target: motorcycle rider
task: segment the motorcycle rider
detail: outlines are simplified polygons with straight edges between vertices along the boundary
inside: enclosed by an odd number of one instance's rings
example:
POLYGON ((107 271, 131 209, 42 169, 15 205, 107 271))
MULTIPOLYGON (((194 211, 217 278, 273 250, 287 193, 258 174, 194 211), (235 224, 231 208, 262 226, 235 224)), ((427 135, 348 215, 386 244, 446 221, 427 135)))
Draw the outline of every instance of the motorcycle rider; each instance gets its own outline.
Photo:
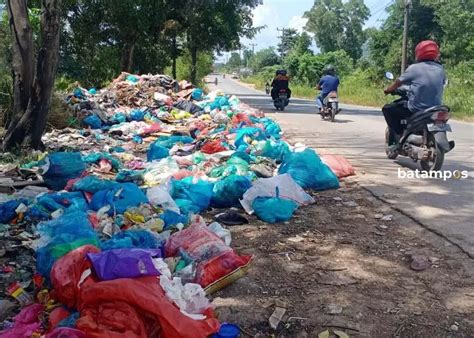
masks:
POLYGON ((323 107, 324 101, 328 94, 333 91, 337 92, 339 84, 339 80, 336 74, 334 66, 330 65, 325 65, 324 72, 324 76, 320 80, 317 86, 317 90, 321 90, 320 94, 316 97, 316 103, 319 109, 320 113, 321 113, 323 107))
POLYGON ((439 47, 435 41, 430 40, 426 40, 419 43, 415 49, 415 53, 416 63, 409 66, 403 74, 391 85, 383 91, 386 95, 394 91, 401 86, 405 85, 409 86, 408 101, 393 102, 385 105, 382 109, 386 122, 389 128, 389 147, 390 151, 395 151, 399 148, 398 139, 403 133, 405 126, 401 124, 401 120, 409 118, 414 113, 442 104, 444 84, 446 79, 444 68, 438 61, 440 54, 439 47))
POLYGON ((285 89, 287 92, 287 98, 289 99, 291 96, 291 91, 289 88, 289 78, 288 78, 286 70, 277 70, 274 78, 271 83, 272 90, 271 91, 271 96, 274 101, 278 96, 278 94, 281 89, 285 89))

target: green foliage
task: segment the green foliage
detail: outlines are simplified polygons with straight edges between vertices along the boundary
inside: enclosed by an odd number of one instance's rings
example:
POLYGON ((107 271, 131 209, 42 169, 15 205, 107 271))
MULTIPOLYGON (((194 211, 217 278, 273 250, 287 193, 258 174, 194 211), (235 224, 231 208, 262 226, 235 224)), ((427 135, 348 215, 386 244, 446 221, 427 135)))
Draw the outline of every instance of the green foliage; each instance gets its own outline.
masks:
POLYGON ((228 68, 232 70, 240 67, 242 63, 239 53, 235 52, 232 52, 230 57, 227 63, 228 68))
POLYGON ((281 57, 282 56, 286 56, 289 52, 295 45, 299 37, 298 33, 295 29, 289 28, 282 30, 282 34, 280 38, 280 42, 278 45, 278 51, 281 57))
POLYGON ((274 48, 267 48, 259 51, 254 54, 251 58, 249 62, 250 66, 254 71, 256 70, 260 70, 265 67, 272 66, 278 64, 278 56, 275 52, 274 48))
POLYGON ((306 26, 307 30, 315 34, 315 39, 318 46, 323 53, 339 50, 345 50, 351 57, 354 61, 360 58, 362 54, 362 45, 366 39, 363 29, 363 25, 370 15, 370 11, 362 0, 351 0, 344 2, 341 0, 315 0, 313 7, 303 15, 308 19, 306 26))
MULTIPOLYGON (((197 77, 200 81, 213 70, 213 58, 211 54, 207 53, 198 53, 197 62, 197 77)), ((177 59, 177 80, 186 80, 190 81, 191 75, 191 58, 188 52, 184 52, 182 56, 177 59)), ((166 68, 166 73, 169 73, 170 69, 166 68)))

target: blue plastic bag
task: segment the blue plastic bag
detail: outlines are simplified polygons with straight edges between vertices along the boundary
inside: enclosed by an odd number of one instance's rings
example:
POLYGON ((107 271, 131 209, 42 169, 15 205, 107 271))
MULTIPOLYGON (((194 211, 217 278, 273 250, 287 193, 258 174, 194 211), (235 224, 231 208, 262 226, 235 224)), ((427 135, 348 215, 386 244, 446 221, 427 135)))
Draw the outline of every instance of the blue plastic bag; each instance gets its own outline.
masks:
POLYGON ((144 120, 145 112, 144 112, 140 110, 136 109, 137 110, 132 110, 129 115, 129 119, 132 121, 142 121, 144 120))
POLYGON ((100 152, 98 153, 92 153, 82 157, 82 160, 86 163, 91 164, 98 163, 100 160, 105 159, 111 162, 112 167, 113 169, 117 169, 121 167, 122 165, 120 161, 120 160, 108 153, 104 152, 100 152))
POLYGON ((79 152, 57 152, 49 155, 46 159, 49 163, 49 167, 43 175, 46 183, 54 190, 60 190, 64 188, 68 180, 79 177, 83 172, 85 170, 86 166, 79 152))
POLYGON ((132 248, 153 249, 162 248, 163 244, 155 237, 151 231, 147 230, 126 230, 114 235, 109 239, 101 243, 101 248, 103 251, 107 250, 123 248, 132 248))
MULTIPOLYGON (((195 183, 193 183, 193 177, 187 177, 181 180, 176 180, 172 181, 171 195, 180 208, 183 206, 186 211, 199 212, 209 208, 211 198, 213 193, 213 184, 207 181, 199 180, 195 183)), ((186 215, 188 213, 184 212, 182 213, 186 215)))
POLYGON ((61 217, 46 222, 42 222, 37 225, 37 229, 43 239, 45 239, 44 246, 38 248, 36 252, 36 261, 37 271, 48 280, 52 266, 56 260, 73 250, 81 246, 88 244, 99 246, 99 240, 97 235, 88 219, 87 213, 83 211, 74 211, 64 213, 61 217))
POLYGON ((166 148, 172 148, 175 144, 179 143, 186 144, 193 143, 194 139, 188 136, 174 135, 170 136, 160 136, 154 143, 154 144, 162 146, 166 148))
POLYGON ((203 94, 203 90, 199 88, 195 88, 192 93, 191 96, 192 99, 198 101, 202 100, 203 94))
POLYGON ((188 223, 188 218, 173 211, 168 209, 169 210, 165 210, 160 216, 160 219, 164 221, 165 227, 164 225, 164 230, 166 230, 180 223, 184 225, 188 223))
POLYGON ((262 129, 254 127, 245 127, 238 130, 237 129, 237 133, 234 144, 237 148, 243 145, 248 145, 248 144, 245 140, 246 136, 253 140, 262 140, 266 138, 262 129))
POLYGON ((270 158, 280 162, 288 155, 291 153, 289 146, 286 142, 282 141, 277 141, 267 140, 263 148, 261 155, 262 156, 270 158))
POLYGON ((0 223, 8 223, 18 215, 15 211, 19 205, 23 203, 23 204, 28 205, 28 201, 24 199, 19 199, 17 200, 13 200, 5 202, 1 204, 0 205, 0 223))
POLYGON ((337 177, 331 169, 325 164, 321 160, 314 150, 310 149, 306 149, 301 152, 291 153, 286 156, 285 157, 278 171, 279 174, 288 173, 302 188, 307 189, 322 190, 339 188, 339 182, 337 177))
POLYGON ((58 209, 63 209, 74 208, 74 210, 79 210, 86 211, 88 207, 88 204, 81 192, 60 192, 56 193, 52 193, 40 195, 36 200, 38 206, 47 211, 52 212, 58 209))
POLYGON ((137 76, 133 75, 127 75, 126 80, 134 84, 138 82, 139 80, 139 78, 137 76))
POLYGON ((258 218, 266 222, 271 223, 281 222, 288 221, 292 217, 294 212, 298 206, 294 201, 286 199, 280 198, 278 189, 277 187, 276 197, 259 197, 254 200, 252 204, 254 211, 258 218))
POLYGON ((211 206, 219 208, 232 207, 239 207, 240 205, 239 199, 242 198, 243 194, 252 186, 251 181, 247 177, 243 176, 234 175, 230 175, 219 181, 214 184, 213 195, 211 201, 211 206))
POLYGON ((100 129, 102 126, 102 122, 100 118, 95 115, 91 115, 83 119, 83 123, 88 126, 92 129, 100 129))
POLYGON ((126 122, 127 118, 125 114, 121 112, 118 112, 113 115, 113 116, 109 118, 109 121, 112 123, 117 124, 121 123, 126 122))
POLYGON ((98 191, 94 194, 90 203, 90 209, 97 211, 103 207, 108 205, 111 207, 107 214, 112 215, 115 213, 122 214, 129 208, 138 206, 142 203, 148 203, 148 199, 135 183, 118 183, 110 189, 98 191))
POLYGON ((97 177, 97 176, 90 175, 80 179, 73 184, 73 190, 78 191, 83 191, 91 193, 95 193, 101 190, 105 190, 110 189, 117 185, 117 182, 112 181, 108 180, 104 180, 97 177))
POLYGON ((169 149, 158 143, 160 142, 155 142, 151 144, 147 153, 147 161, 151 161, 158 160, 165 158, 169 156, 169 149))

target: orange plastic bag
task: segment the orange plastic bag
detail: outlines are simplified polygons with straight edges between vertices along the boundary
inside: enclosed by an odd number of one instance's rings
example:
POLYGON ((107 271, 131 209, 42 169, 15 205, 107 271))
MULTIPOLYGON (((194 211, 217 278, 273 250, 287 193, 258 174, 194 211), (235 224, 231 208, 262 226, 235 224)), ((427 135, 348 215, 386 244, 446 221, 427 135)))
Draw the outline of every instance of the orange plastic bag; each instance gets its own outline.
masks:
POLYGON ((348 176, 355 175, 355 170, 353 167, 346 158, 336 155, 321 155, 320 157, 325 164, 329 166, 331 170, 335 173, 338 178, 346 177, 348 176))
POLYGON ((205 153, 206 154, 212 154, 223 151, 228 150, 221 144, 223 143, 219 140, 216 140, 208 142, 201 148, 201 152, 205 153))
POLYGON ((87 337, 93 338, 97 337, 114 338, 124 337, 131 338, 145 338, 157 335, 164 338, 193 338, 208 337, 219 330, 219 321, 213 317, 212 310, 207 312, 208 319, 197 321, 186 316, 167 298, 156 277, 143 277, 132 279, 126 278, 100 282, 82 287, 79 308, 81 316, 76 323, 77 328, 86 333, 87 337))
MULTIPOLYGON (((56 261, 52 268, 50 277, 58 300, 69 308, 75 308, 78 299, 79 291, 78 284, 84 271, 91 267, 91 262, 86 258, 87 253, 97 253, 101 250, 92 245, 84 245, 70 252, 56 261)), ((87 277, 82 286, 94 281, 91 277, 87 277)))

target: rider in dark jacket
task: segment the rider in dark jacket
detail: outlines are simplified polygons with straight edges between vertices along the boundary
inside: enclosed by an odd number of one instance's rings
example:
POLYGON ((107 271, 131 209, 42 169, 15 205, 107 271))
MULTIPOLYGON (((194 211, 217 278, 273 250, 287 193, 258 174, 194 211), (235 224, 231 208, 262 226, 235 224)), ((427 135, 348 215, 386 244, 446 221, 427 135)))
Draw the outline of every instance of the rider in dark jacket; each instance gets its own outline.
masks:
POLYGON ((285 70, 277 70, 276 75, 271 84, 272 89, 271 92, 271 96, 274 101, 278 96, 278 94, 281 89, 286 89, 287 93, 288 100, 291 96, 291 91, 289 88, 289 79, 285 70))

